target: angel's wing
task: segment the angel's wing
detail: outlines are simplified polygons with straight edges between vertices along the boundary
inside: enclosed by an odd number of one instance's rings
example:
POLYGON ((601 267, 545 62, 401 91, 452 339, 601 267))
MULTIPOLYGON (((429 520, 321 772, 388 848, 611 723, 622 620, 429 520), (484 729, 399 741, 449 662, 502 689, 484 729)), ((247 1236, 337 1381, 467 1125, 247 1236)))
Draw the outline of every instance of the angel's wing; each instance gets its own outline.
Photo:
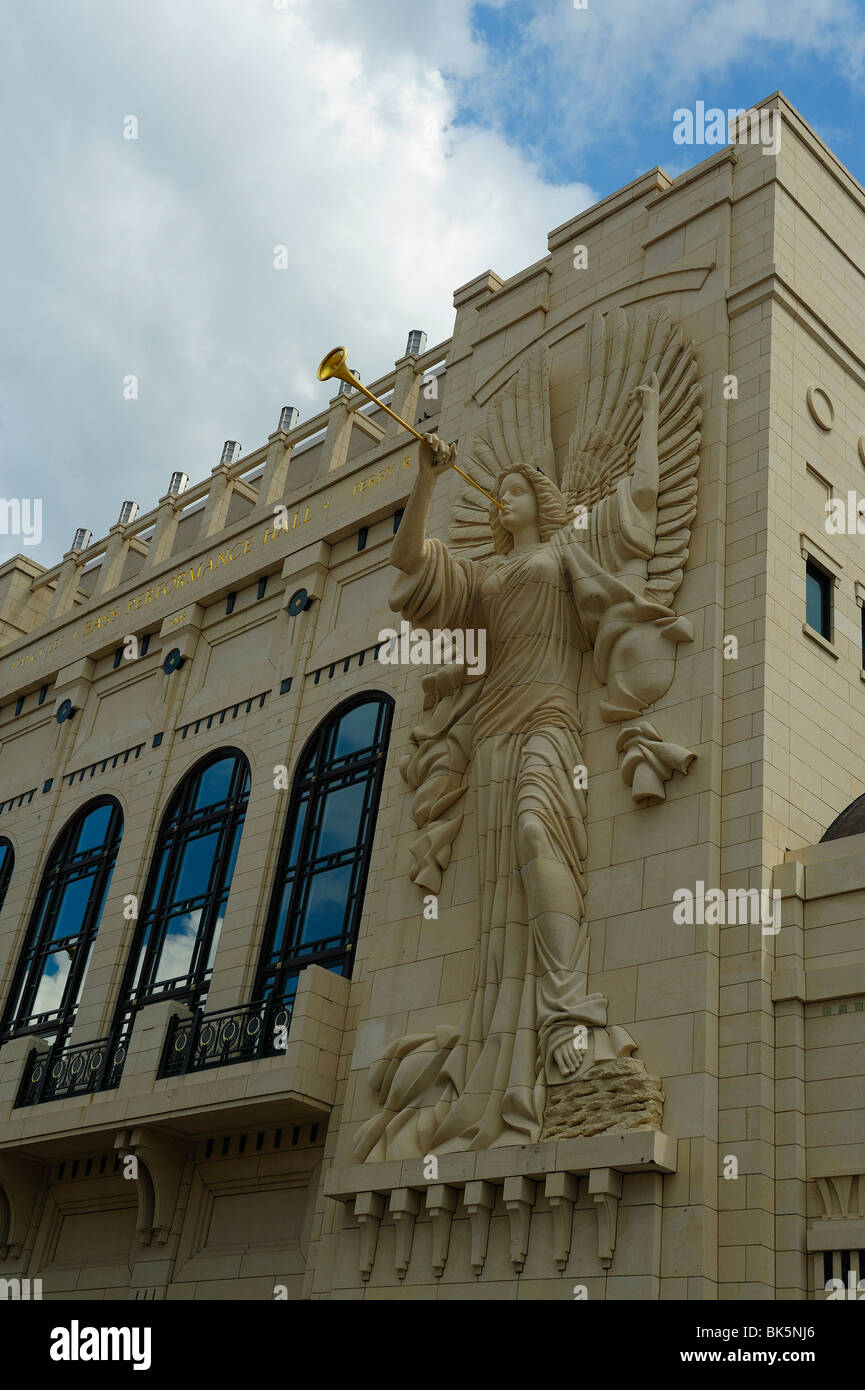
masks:
MULTIPOLYGON (((518 370, 490 400, 485 424, 476 434, 469 457, 468 472, 489 492, 494 493, 500 478, 517 463, 527 463, 540 468, 552 482, 557 481, 550 425, 549 389, 549 353, 545 346, 537 343, 525 356, 518 370)), ((489 505, 477 490, 465 485, 456 503, 451 525, 451 545, 456 549, 470 548, 475 558, 494 553, 489 523, 489 505)))
POLYGON ((654 371, 659 376, 660 406, 658 441, 660 475, 655 555, 649 562, 646 596, 670 606, 682 579, 690 541, 690 527, 695 515, 701 420, 700 395, 693 341, 684 345, 680 328, 673 324, 668 310, 654 308, 630 316, 622 309, 596 315, 586 329, 577 406, 577 422, 571 438, 562 486, 570 506, 590 507, 614 490, 619 480, 632 470, 642 420, 641 403, 631 392, 654 371))

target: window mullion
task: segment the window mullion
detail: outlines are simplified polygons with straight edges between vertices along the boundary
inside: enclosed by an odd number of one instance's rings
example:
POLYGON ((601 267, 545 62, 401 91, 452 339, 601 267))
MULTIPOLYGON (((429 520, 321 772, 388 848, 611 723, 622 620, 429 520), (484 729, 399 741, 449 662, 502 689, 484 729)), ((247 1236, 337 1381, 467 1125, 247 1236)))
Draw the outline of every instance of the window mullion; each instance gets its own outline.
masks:
MULTIPOLYGON (((275 991, 285 989, 288 977, 318 958, 323 964, 342 960, 351 947, 357 924, 367 875, 390 726, 392 702, 375 695, 379 707, 373 741, 362 753, 344 754, 334 766, 340 721, 356 707, 370 702, 369 697, 353 700, 338 708, 319 729, 299 760, 298 767, 307 769, 304 775, 296 771, 288 815, 284 827, 279 870, 274 887, 256 978, 255 995, 260 998, 269 979, 275 991), (322 940, 323 949, 313 940, 307 953, 301 948, 299 925, 305 919, 318 875, 337 868, 348 871, 340 929, 322 940), (364 788, 354 844, 313 859, 312 846, 318 846, 330 795, 361 784, 364 788), (304 792, 308 795, 304 825, 294 854, 292 849, 297 831, 297 816, 302 813, 304 792), (274 942, 283 926, 277 959, 273 959, 274 942), (280 905, 288 897, 284 915, 280 905)), ((318 909, 325 930, 329 929, 328 910, 318 909)))

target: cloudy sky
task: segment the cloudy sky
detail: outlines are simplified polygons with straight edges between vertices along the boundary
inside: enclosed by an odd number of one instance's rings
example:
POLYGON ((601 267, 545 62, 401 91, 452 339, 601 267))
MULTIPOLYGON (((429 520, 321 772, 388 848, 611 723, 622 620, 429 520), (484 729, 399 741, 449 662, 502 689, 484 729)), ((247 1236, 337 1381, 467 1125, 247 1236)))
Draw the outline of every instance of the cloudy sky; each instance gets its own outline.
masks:
POLYGON ((672 113, 677 107, 750 105, 780 87, 861 181, 865 181, 862 141, 865 12, 854 0, 587 0, 584 10, 567 0, 155 0, 27 0, 7 6, 0 87, 5 153, 2 225, 3 302, 0 497, 43 498, 43 539, 37 546, 0 533, 0 563, 19 550, 50 566, 67 549, 77 525, 104 536, 126 497, 151 508, 177 468, 199 481, 218 461, 224 438, 238 439, 248 453, 276 427, 280 406, 294 403, 305 418, 324 407, 328 394, 313 370, 325 349, 343 340, 366 381, 384 373, 403 351, 409 328, 426 329, 431 346, 452 331, 452 289, 490 267, 505 277, 545 255, 547 231, 655 164, 674 176, 711 151, 674 144, 672 113), (138 378, 138 399, 124 399, 124 378, 138 378), (287 246, 286 268, 274 267, 275 246, 287 246))

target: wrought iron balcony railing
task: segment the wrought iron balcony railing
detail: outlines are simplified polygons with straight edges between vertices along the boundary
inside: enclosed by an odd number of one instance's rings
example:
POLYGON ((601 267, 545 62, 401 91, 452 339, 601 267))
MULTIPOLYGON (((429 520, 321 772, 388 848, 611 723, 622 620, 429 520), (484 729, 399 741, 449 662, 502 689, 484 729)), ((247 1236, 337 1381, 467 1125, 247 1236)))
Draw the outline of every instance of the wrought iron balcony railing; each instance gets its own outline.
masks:
POLYGON ((19 1107, 116 1088, 119 1084, 126 1056, 126 1038, 117 1036, 84 1044, 64 1045, 55 1044, 47 1053, 32 1049, 28 1056, 15 1105, 19 1107))
POLYGON ((286 1048, 293 1002, 270 998, 243 1006, 210 1013, 196 1012, 191 1018, 185 1019, 175 1016, 169 1025, 158 1073, 159 1077, 169 1077, 275 1055, 286 1048))

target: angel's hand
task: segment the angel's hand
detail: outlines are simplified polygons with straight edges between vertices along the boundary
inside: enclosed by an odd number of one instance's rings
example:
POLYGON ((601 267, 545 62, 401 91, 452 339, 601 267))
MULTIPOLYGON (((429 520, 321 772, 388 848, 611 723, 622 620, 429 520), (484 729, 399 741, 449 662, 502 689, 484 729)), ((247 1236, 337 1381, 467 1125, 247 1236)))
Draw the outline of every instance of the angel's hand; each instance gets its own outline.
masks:
POLYGON ((657 374, 653 372, 648 379, 634 390, 633 395, 640 397, 644 414, 653 409, 657 412, 659 405, 659 382, 657 374))
POLYGON ((455 464, 457 456, 457 446, 445 443, 436 433, 428 433, 423 436, 425 446, 420 449, 420 465, 422 470, 436 477, 455 464))

